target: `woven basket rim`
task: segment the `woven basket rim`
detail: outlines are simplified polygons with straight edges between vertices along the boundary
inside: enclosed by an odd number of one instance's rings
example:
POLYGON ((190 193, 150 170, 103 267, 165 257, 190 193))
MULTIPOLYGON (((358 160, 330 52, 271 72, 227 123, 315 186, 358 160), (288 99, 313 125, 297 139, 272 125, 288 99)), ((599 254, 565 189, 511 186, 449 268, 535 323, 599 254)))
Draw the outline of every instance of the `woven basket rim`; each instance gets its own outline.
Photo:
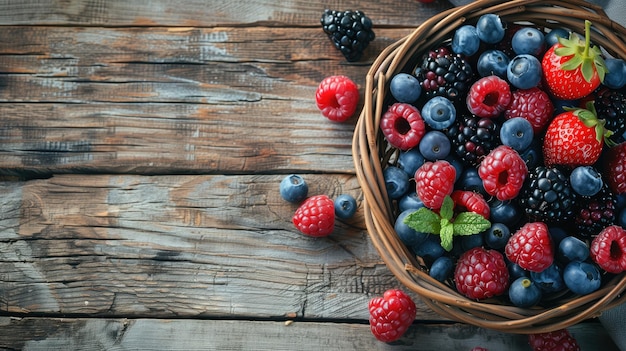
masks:
POLYGON ((497 299, 476 301, 467 298, 449 286, 432 278, 421 268, 421 264, 400 241, 394 230, 394 215, 391 204, 388 200, 382 172, 390 153, 379 129, 380 120, 385 106, 385 97, 391 77, 402 70, 419 50, 429 48, 449 37, 451 32, 463 23, 468 23, 487 13, 496 13, 509 22, 530 22, 547 27, 584 28, 584 20, 588 19, 593 23, 592 40, 604 49, 611 56, 626 59, 626 28, 610 19, 601 7, 581 0, 478 0, 467 5, 449 9, 434 16, 417 27, 413 32, 384 49, 373 63, 366 76, 364 104, 355 129, 352 145, 352 152, 358 181, 363 191, 364 217, 369 236, 387 267, 403 285, 415 293, 435 312, 446 318, 482 327, 511 333, 526 334, 563 329, 587 319, 599 316, 602 312, 626 301, 626 274, 622 273, 606 283, 597 291, 591 294, 567 299, 552 307, 526 309, 501 304, 497 299))

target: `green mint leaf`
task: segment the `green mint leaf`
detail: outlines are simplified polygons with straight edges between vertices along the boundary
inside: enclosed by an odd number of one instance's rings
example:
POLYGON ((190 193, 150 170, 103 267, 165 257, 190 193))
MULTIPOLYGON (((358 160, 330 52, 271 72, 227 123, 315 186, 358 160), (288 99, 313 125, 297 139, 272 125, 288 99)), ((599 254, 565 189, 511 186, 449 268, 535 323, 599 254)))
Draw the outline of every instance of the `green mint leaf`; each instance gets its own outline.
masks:
POLYGON ((443 225, 441 226, 440 237, 440 243, 442 247, 443 248, 447 251, 451 251, 451 250, 453 246, 454 226, 455 227, 452 223, 449 222, 445 224, 447 225, 443 225))
POLYGON ((489 229, 491 225, 490 221, 486 219, 482 216, 476 213, 472 212, 462 212, 457 215, 453 224, 454 235, 460 236, 477 234, 489 229))
POLYGON ((439 234, 441 227, 441 218, 438 214, 427 208, 423 207, 411 213, 405 217, 404 222, 406 224, 411 228, 418 232, 432 234, 439 234))
POLYGON ((454 210, 454 202, 451 198, 450 196, 445 196, 442 205, 440 209, 440 214, 441 218, 449 220, 452 219, 454 213, 453 208, 454 210))

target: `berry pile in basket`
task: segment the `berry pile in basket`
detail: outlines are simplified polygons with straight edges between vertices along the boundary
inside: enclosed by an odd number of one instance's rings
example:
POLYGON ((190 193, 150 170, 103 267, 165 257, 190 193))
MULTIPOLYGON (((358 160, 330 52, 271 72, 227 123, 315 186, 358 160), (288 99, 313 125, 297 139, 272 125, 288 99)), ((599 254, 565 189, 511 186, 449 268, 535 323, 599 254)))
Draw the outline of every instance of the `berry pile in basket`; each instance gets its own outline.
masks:
POLYGON ((550 304, 558 296, 587 294, 597 290, 607 279, 626 270, 626 63, 620 58, 610 57, 591 41, 591 23, 586 20, 584 28, 545 28, 527 24, 505 23, 497 14, 485 14, 474 23, 464 24, 455 30, 451 38, 416 55, 408 66, 390 78, 388 96, 380 121, 380 130, 394 154, 383 171, 387 193, 396 210, 395 230, 400 240, 421 260, 431 276, 454 287, 469 298, 478 300, 492 298, 524 308, 550 304))

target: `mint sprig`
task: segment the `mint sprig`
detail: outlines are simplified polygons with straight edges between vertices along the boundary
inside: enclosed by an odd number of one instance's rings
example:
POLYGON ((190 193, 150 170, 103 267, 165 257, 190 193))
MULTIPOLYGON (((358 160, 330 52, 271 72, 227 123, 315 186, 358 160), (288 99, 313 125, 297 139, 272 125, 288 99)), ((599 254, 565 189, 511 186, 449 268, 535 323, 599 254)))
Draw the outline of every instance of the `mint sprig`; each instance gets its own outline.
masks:
POLYGON ((460 212, 454 219, 454 203, 450 196, 446 196, 440 209, 439 214, 430 209, 423 207, 405 217, 404 223, 416 231, 440 236, 441 246, 447 251, 451 251, 453 247, 453 240, 454 236, 461 236, 477 234, 489 229, 491 225, 490 221, 477 213, 469 212, 460 212))

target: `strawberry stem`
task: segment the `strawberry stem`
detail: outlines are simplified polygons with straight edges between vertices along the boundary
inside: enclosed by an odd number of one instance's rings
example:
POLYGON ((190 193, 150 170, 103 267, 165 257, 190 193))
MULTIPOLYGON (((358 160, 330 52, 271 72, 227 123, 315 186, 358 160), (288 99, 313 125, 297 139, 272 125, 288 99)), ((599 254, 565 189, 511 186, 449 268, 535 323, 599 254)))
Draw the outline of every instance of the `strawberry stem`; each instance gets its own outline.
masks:
POLYGON ((591 37, 590 33, 591 23, 589 20, 585 20, 585 45, 583 53, 583 58, 586 59, 590 57, 589 52, 589 51, 591 44, 591 37))

